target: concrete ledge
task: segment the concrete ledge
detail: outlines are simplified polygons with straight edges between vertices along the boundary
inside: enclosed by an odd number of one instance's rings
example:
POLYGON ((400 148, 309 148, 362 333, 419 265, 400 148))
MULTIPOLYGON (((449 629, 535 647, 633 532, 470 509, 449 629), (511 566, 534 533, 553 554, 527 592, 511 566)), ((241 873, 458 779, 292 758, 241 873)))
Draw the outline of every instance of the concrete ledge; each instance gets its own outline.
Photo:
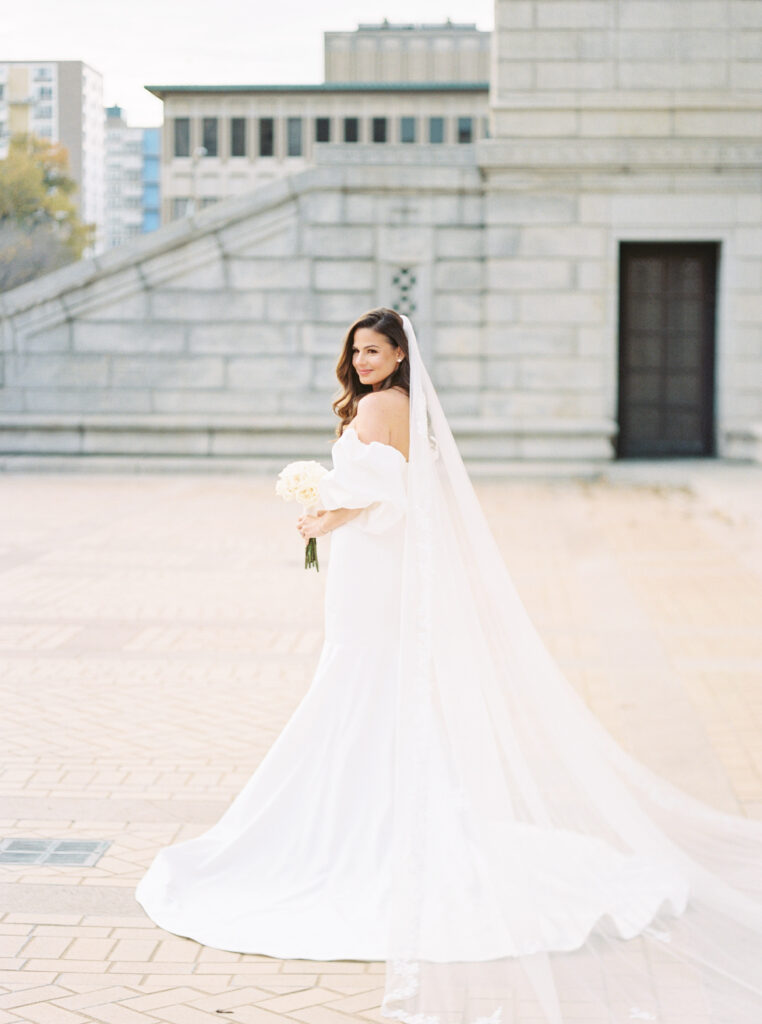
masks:
MULTIPOLYGON (((240 416, 212 417, 184 415, 82 415, 8 414, 0 417, 0 456, 4 470, 12 468, 20 457, 28 459, 109 457, 112 461, 127 457, 143 468, 157 458, 190 461, 241 460, 249 468, 268 470, 276 463, 298 458, 328 459, 334 438, 334 421, 321 417, 262 417, 240 416)), ((612 457, 612 441, 617 425, 607 420, 583 421, 527 420, 511 423, 473 418, 451 419, 450 423, 462 454, 468 463, 498 466, 513 460, 535 459, 554 462, 607 461, 612 457)))
MULTIPOLYGON (((19 474, 99 474, 124 475, 147 474, 209 475, 224 474, 274 477, 288 459, 284 457, 212 458, 156 456, 147 457, 123 456, 31 455, 0 455, 0 473, 19 474)), ((464 463, 473 479, 508 479, 545 480, 580 478, 595 479, 610 463, 603 460, 513 459, 484 461, 467 458, 464 463)), ((329 460, 325 452, 311 456, 327 464, 329 460)))

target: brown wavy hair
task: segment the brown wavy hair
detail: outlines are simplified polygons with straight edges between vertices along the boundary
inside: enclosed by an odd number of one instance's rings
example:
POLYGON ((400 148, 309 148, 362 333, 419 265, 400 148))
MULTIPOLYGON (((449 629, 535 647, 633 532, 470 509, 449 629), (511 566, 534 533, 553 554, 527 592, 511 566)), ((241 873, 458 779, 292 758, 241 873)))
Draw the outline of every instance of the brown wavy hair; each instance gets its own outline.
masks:
POLYGON ((388 377, 381 382, 379 390, 395 387, 403 388, 409 395, 410 375, 408 346, 402 319, 397 312, 388 308, 382 307, 367 312, 351 325, 346 335, 336 370, 336 375, 344 390, 332 404, 333 411, 341 418, 335 433, 340 437, 346 425, 354 419, 360 397, 373 390, 373 385, 362 383, 354 367, 352 359, 355 333, 359 328, 369 328, 384 336, 394 346, 402 350, 405 356, 388 377))

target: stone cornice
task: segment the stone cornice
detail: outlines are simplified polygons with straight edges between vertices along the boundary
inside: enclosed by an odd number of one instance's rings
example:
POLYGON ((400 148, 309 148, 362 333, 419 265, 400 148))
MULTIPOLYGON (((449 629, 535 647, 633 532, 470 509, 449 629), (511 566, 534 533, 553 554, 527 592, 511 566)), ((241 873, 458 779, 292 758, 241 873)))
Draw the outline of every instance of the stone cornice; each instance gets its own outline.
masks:
MULTIPOLYGON (((332 416, 267 415, 155 414, 138 413, 132 414, 85 414, 1 413, 0 430, 21 431, 29 430, 58 432, 65 431, 149 432, 246 432, 278 435, 333 431, 338 421, 332 416)), ((516 417, 510 421, 475 417, 452 416, 448 419, 453 432, 462 437, 497 437, 522 436, 528 432, 550 436, 597 436, 617 431, 613 420, 516 417)))
POLYGON ((654 114, 681 111, 759 111, 762 107, 762 90, 756 89, 726 91, 722 90, 629 89, 563 89, 512 90, 495 84, 491 93, 491 106, 496 112, 537 111, 574 111, 587 113, 636 110, 654 114))
POLYGON ((392 144, 356 143, 334 144, 315 144, 315 163, 319 166, 354 166, 361 165, 365 168, 380 166, 389 167, 427 166, 444 167, 474 167, 476 163, 475 144, 392 144))
POLYGON ((762 141, 702 139, 698 140, 640 138, 599 139, 581 138, 524 139, 493 139, 476 142, 477 162, 480 168, 561 169, 580 168, 600 170, 609 169, 668 169, 711 170, 762 169, 762 141))

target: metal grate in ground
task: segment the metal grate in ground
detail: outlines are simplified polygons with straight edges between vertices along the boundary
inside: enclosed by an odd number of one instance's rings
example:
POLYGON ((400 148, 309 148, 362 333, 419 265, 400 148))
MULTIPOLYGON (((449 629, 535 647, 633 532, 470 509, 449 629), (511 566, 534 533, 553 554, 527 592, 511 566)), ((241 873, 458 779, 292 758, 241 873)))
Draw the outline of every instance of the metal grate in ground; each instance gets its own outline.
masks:
POLYGON ((107 849, 111 845, 111 841, 58 839, 20 838, 0 839, 0 864, 59 865, 93 866, 107 849))

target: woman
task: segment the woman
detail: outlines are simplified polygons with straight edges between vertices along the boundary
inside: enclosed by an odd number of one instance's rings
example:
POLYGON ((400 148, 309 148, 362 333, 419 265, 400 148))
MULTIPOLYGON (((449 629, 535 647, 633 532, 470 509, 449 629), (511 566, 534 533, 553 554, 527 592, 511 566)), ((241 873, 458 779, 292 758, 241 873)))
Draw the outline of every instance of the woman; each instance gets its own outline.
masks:
POLYGON ((302 538, 333 532, 325 608, 326 641, 309 691, 257 771, 217 825, 201 837, 160 852, 135 894, 149 914, 165 928, 220 948, 290 957, 388 960, 382 1015, 411 1024, 535 1024, 652 1020, 664 1024, 757 1024, 762 1014, 762 823, 716 812, 655 775, 619 748, 563 676, 528 618, 492 537, 425 368, 408 318, 381 308, 351 326, 337 371, 345 391, 334 407, 341 418, 331 471, 320 483, 324 512, 298 520, 302 538))

